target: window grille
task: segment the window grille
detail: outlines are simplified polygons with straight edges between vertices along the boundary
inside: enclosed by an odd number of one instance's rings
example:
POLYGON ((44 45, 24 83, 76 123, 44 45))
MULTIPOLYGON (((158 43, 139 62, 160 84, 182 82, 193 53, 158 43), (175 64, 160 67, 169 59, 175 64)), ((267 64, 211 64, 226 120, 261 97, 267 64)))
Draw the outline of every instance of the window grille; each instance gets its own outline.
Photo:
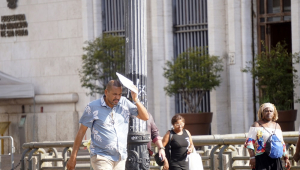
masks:
MULTIPOLYGON (((103 34, 109 34, 115 36, 119 36, 123 38, 125 38, 125 34, 124 17, 124 0, 102 0, 102 30, 103 34)), ((113 76, 116 77, 116 75, 110 75, 108 72, 106 76, 107 77, 102 84, 104 85, 108 83, 109 80, 114 79, 113 76)), ((123 63, 119 63, 123 65, 122 70, 118 70, 118 72, 124 75, 125 73, 125 62, 123 63)), ((125 43, 124 45, 124 58, 125 56, 125 43)), ((111 69, 114 70, 113 66, 111 69)))
POLYGON ((102 10, 103 32, 104 34, 108 34, 117 35, 123 37, 125 37, 124 15, 124 0, 102 0, 102 10))
MULTIPOLYGON (((207 13, 207 0, 173 0, 173 14, 174 46, 174 56, 175 58, 180 54, 185 51, 189 48, 194 47, 208 47, 208 36, 207 13)), ((175 109, 176 113, 187 113, 187 107, 183 101, 182 94, 178 93, 175 97, 175 109)), ((210 112, 210 95, 208 91, 203 98, 199 108, 202 112, 210 112)))
MULTIPOLYGON (((207 16, 207 0, 173 0, 173 4, 174 42, 174 55, 175 57, 189 48, 198 46, 200 47, 204 47, 208 46, 207 16)), ((102 0, 102 10, 103 32, 105 34, 110 34, 125 37, 124 16, 124 0, 102 0)), ((186 107, 182 101, 183 101, 181 94, 177 94, 175 98, 176 102, 176 113, 186 113, 186 107)), ((208 91, 207 93, 203 98, 203 100, 199 107, 202 112, 210 112, 210 95, 208 91)), ((107 81, 110 79, 109 77, 107 81)))

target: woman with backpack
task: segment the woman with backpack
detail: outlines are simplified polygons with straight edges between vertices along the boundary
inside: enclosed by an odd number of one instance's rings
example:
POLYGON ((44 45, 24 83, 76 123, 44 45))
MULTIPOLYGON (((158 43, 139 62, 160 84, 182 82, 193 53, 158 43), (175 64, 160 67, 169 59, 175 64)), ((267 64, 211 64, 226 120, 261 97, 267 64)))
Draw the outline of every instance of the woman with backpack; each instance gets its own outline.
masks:
POLYGON ((183 129, 185 124, 185 120, 182 116, 178 115, 174 115, 171 121, 171 122, 173 126, 173 129, 168 131, 167 132, 163 138, 162 142, 165 147, 166 151, 165 149, 167 159, 165 159, 163 167, 164 170, 188 170, 189 168, 189 163, 187 157, 188 154, 192 153, 194 147, 190 132, 188 130, 184 129, 183 129))
POLYGON ((286 169, 290 169, 291 165, 289 161, 288 153, 286 152, 286 148, 285 144, 283 140, 282 132, 279 124, 275 122, 278 118, 278 114, 276 108, 273 104, 269 103, 265 103, 260 106, 258 113, 258 118, 259 120, 255 122, 250 128, 247 139, 245 143, 245 147, 247 148, 250 155, 250 165, 252 169, 259 170, 283 170, 282 165, 280 158, 283 156, 285 163, 286 169))

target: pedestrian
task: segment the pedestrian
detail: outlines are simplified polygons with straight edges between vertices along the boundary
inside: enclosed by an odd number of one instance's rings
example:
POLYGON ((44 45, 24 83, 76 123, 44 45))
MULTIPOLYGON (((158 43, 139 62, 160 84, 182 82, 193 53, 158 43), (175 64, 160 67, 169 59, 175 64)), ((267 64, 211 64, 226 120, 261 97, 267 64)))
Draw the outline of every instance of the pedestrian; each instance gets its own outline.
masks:
POLYGON ((185 123, 185 119, 181 116, 177 114, 172 118, 171 122, 173 126, 173 129, 168 131, 167 132, 163 138, 163 144, 166 148, 166 152, 167 158, 164 162, 163 169, 166 170, 170 169, 171 170, 188 170, 189 168, 189 161, 188 163, 187 155, 193 152, 194 147, 190 132, 184 128, 185 123), (170 136, 171 134, 171 138, 170 140, 170 136))
MULTIPOLYGON (((159 131, 156 125, 152 115, 149 112, 149 118, 147 122, 147 129, 150 134, 151 134, 151 138, 153 143, 158 147, 159 151, 158 153, 160 158, 161 158, 161 161, 164 161, 165 157, 165 148, 162 143, 161 137, 159 135, 159 131)), ((149 153, 149 157, 153 155, 153 151, 151 149, 151 141, 149 142, 148 142, 147 146, 149 153)))
POLYGON ((300 125, 299 127, 299 135, 296 147, 296 151, 293 157, 293 158, 297 163, 299 161, 300 157, 300 125))
MULTIPOLYGON (((132 91, 131 92, 132 97, 135 104, 134 104, 122 96, 122 87, 120 82, 116 80, 112 80, 108 82, 105 91, 105 95, 101 98, 92 102, 87 105, 83 114, 79 122, 81 124, 73 145, 73 150, 67 164, 67 170, 75 170, 77 152, 88 127, 91 129, 91 142, 90 147, 91 163, 94 170, 124 170, 127 156, 127 141, 129 117, 133 115, 142 120, 148 120, 149 117, 146 109, 139 100, 137 94, 132 91)), ((137 89, 133 84, 132 86, 137 90, 137 89)))
MULTIPOLYGON (((250 163, 251 169, 260 170, 283 170, 282 164, 280 159, 283 155, 286 169, 290 169, 291 165, 289 161, 288 153, 286 151, 286 147, 283 138, 281 128, 279 124, 275 122, 278 118, 278 114, 276 108, 273 104, 269 103, 265 103, 260 106, 257 116, 259 120, 253 123, 253 124, 249 131, 247 139, 245 143, 245 147, 247 148, 250 155, 250 163), (272 158, 269 154, 265 153, 269 150, 269 144, 267 148, 267 146, 269 137, 274 134, 280 140, 278 141, 280 145, 275 146, 281 149, 279 151, 280 155, 276 158, 272 158)), ((271 147, 273 150, 272 146, 271 147)))

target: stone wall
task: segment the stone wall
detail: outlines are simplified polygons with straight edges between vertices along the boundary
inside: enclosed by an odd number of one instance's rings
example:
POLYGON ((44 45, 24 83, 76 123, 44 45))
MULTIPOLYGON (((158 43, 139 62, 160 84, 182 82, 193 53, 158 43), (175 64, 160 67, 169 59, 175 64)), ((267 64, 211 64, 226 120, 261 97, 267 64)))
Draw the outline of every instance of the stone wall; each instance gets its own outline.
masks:
POLYGON ((11 121, 10 127, 4 135, 14 136, 17 152, 20 148, 19 133, 26 133, 25 138, 25 142, 35 141, 74 140, 78 127, 78 118, 82 113, 86 104, 92 99, 86 96, 86 90, 81 88, 78 70, 81 66, 81 57, 83 53, 82 48, 85 40, 83 32, 84 20, 82 19, 83 13, 81 0, 72 0, 50 1, 46 0, 44 1, 17 1, 17 8, 11 9, 7 7, 7 1, 0 1, 0 16, 9 16, 21 14, 25 14, 27 25, 28 35, 22 36, 0 37, 0 70, 10 75, 31 83, 34 85, 36 95, 70 94, 75 92, 78 96, 78 101, 71 103, 58 102, 34 104, 22 103, 11 105, 0 105, 0 121, 11 121), (21 130, 18 126, 20 119, 22 115, 26 115, 25 131, 21 130), (26 108, 23 114, 22 105, 26 108), (43 111, 40 110, 43 106, 43 111))
MULTIPOLYGON (((8 74, 33 84, 36 95, 58 95, 76 93, 79 101, 69 103, 59 102, 33 104, 29 103, 23 103, 4 105, 0 105, 0 121, 12 121, 11 125, 5 135, 11 135, 18 140, 19 129, 18 124, 22 115, 27 115, 26 121, 26 142, 33 140, 41 141, 52 140, 73 140, 78 127, 78 120, 81 116, 87 103, 102 96, 99 94, 94 97, 86 96, 87 90, 81 87, 78 72, 81 66, 82 47, 85 41, 92 40, 102 35, 102 29, 101 0, 28 0, 24 1, 17 1, 17 9, 11 9, 7 7, 7 1, 0 1, 0 16, 8 16, 24 14, 26 18, 28 35, 20 36, 0 37, 0 70, 8 74), (26 108, 23 114, 22 104, 26 108), (32 138, 35 131, 36 139, 32 138)), ((211 92, 211 110, 214 114, 212 125, 212 134, 220 134, 247 132, 254 118, 252 90, 252 80, 250 75, 240 72, 246 62, 251 60, 253 55, 257 50, 256 19, 252 22, 251 17, 256 15, 256 2, 233 0, 207 0, 208 16, 209 50, 210 54, 221 56, 224 62, 224 70, 221 75, 222 79, 221 85, 211 92)), ((162 137, 169 128, 171 124, 170 120, 175 113, 175 103, 174 98, 167 97, 163 88, 168 84, 163 75, 163 67, 166 61, 173 59, 173 32, 172 1, 147 0, 147 34, 148 40, 147 44, 148 88, 148 111, 152 113, 162 137)), ((292 20, 293 52, 299 52, 299 10, 300 6, 298 0, 292 0, 292 20)), ((299 125, 299 116, 296 123, 296 130, 299 125)), ((300 104, 295 104, 295 108, 300 108, 300 104)), ((89 130, 85 138, 89 139, 89 130)), ((16 139, 16 147, 20 145, 16 139)))

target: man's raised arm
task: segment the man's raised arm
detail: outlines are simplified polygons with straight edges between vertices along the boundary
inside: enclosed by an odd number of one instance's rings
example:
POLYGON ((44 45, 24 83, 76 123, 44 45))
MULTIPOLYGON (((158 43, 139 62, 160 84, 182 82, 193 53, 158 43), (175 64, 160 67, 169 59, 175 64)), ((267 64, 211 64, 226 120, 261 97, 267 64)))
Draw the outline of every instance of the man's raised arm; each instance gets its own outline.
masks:
MULTIPOLYGON (((131 90, 131 95, 133 99, 133 100, 136 104, 138 110, 138 114, 137 118, 141 119, 146 121, 147 119, 148 121, 149 117, 148 113, 146 109, 143 105, 139 100, 138 98, 138 94, 137 94, 132 91, 131 90)), ((138 90, 136 86, 133 85, 133 87, 138 90)))

